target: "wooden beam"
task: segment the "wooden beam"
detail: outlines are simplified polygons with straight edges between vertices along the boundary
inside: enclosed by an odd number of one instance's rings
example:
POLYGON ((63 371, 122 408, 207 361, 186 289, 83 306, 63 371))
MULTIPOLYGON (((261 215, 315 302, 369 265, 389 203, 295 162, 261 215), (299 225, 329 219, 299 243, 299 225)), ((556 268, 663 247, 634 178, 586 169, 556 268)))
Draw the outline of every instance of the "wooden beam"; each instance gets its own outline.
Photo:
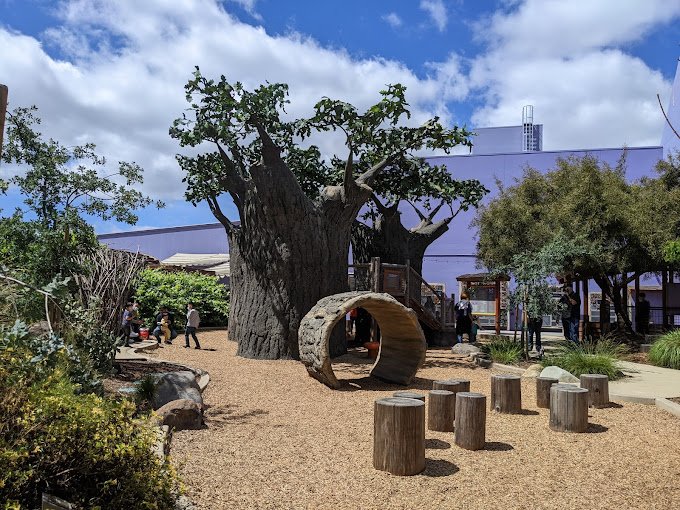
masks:
POLYGON ((1 161, 2 154, 4 131, 6 114, 8 97, 8 86, 0 84, 0 159, 1 161))
POLYGON ((496 279, 495 284, 495 326, 496 334, 500 336, 501 329, 500 324, 501 302, 500 293, 501 295, 501 283, 500 279, 496 279))

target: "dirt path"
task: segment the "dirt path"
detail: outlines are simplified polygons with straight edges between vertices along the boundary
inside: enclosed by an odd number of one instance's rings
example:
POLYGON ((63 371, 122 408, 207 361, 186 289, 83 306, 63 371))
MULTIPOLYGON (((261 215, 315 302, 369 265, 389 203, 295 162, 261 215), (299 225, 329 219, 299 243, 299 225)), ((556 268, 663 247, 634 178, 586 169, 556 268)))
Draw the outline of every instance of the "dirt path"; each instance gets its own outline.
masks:
MULTIPOLYGON (((339 379, 350 380, 342 391, 332 391, 309 377, 301 363, 292 361, 255 361, 235 357, 236 344, 226 341, 226 332, 211 332, 200 335, 201 345, 215 350, 182 349, 183 341, 159 351, 157 356, 208 370, 212 379, 203 397, 210 407, 207 412, 208 429, 175 433, 172 451, 191 498, 203 509, 496 509, 559 509, 563 508, 632 509, 674 509, 680 500, 680 420, 656 407, 625 403, 622 407, 591 410, 591 433, 576 435, 550 432, 546 410, 535 408, 534 384, 523 382, 524 415, 487 415, 487 449, 473 453, 454 446, 452 434, 427 431, 427 469, 421 476, 398 477, 372 469, 373 401, 405 388, 373 381, 367 376, 370 366, 365 359, 350 357, 333 366, 339 379)), ((489 395, 489 372, 453 358, 448 351, 431 351, 412 389, 427 391, 434 379, 470 378, 472 389, 489 395)))

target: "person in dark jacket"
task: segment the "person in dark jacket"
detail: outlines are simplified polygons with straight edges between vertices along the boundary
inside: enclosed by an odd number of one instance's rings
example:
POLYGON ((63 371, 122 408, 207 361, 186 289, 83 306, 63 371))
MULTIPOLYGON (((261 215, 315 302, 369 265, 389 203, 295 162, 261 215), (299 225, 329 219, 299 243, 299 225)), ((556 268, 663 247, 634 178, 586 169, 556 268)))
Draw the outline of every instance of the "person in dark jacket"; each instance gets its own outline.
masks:
POLYGON ((638 334, 645 335, 649 333, 650 311, 650 302, 646 298, 646 294, 643 292, 641 292, 637 303, 636 310, 636 330, 638 334))
POLYGON ((470 339, 472 324, 472 306, 469 300, 469 296, 467 292, 462 292, 460 301, 455 305, 456 323, 456 330, 457 342, 462 343, 463 339, 463 335, 467 335, 470 339))

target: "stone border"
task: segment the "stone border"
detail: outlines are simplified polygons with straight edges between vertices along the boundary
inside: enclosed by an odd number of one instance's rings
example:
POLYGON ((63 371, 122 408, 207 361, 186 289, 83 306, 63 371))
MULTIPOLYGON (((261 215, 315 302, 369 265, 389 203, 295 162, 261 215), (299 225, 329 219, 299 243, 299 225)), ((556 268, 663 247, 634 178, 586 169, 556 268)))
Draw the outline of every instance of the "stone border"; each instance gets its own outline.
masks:
POLYGON ((490 369, 504 372, 508 372, 512 374, 518 375, 522 375, 526 369, 519 367, 508 365, 493 362, 490 369))
POLYGON ((650 397, 633 395, 629 395, 614 393, 610 391, 610 401, 620 401, 633 403, 645 405, 655 405, 656 397, 650 397))
POLYGON ((679 418, 680 418, 680 404, 674 402, 668 399, 664 398, 655 398, 655 405, 659 408, 664 410, 670 413, 679 418))

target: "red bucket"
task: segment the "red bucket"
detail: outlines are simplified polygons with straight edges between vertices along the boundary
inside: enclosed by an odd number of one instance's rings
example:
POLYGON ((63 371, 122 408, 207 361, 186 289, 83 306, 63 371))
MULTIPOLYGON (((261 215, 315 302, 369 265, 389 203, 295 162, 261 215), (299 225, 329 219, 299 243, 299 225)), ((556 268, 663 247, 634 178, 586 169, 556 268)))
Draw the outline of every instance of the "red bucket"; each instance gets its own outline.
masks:
POLYGON ((149 338, 149 332, 148 328, 140 328, 139 336, 141 340, 142 339, 145 340, 149 338))

